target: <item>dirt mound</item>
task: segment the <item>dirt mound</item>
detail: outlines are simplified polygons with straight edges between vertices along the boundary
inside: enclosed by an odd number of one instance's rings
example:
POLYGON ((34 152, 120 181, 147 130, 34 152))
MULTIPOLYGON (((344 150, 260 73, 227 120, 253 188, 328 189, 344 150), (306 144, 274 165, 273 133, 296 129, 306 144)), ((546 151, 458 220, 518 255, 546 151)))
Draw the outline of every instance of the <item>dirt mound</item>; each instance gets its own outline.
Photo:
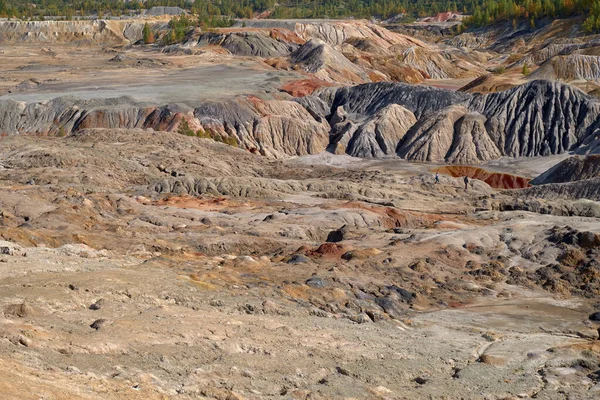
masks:
POLYGON ((288 42, 274 38, 267 32, 242 31, 242 32, 217 33, 213 32, 202 33, 195 44, 199 47, 214 46, 219 46, 225 48, 232 54, 242 56, 253 56, 266 58, 269 57, 280 57, 289 56, 291 52, 297 49, 298 45, 292 42, 288 42))
POLYGON ((471 93, 490 93, 508 90, 523 82, 516 81, 513 77, 504 77, 500 75, 490 74, 484 74, 458 89, 459 91, 471 93))
POLYGON ((312 74, 318 78, 325 81, 335 83, 344 83, 348 84, 369 82, 370 80, 366 73, 360 68, 352 63, 342 54, 325 42, 318 39, 311 39, 295 51, 291 56, 291 63, 297 66, 306 72, 312 74))
POLYGON ((531 181, 531 184, 536 185, 541 185, 553 183, 563 183, 596 178, 600 177, 600 155, 591 155, 589 156, 577 156, 569 158, 561 162, 531 181))
POLYGON ((590 179, 580 180, 572 182, 560 183, 552 183, 534 186, 521 192, 523 196, 534 197, 549 199, 569 199, 573 200, 578 199, 587 199, 596 201, 600 201, 600 178, 592 178, 590 179))
POLYGON ((565 56, 556 56, 543 63, 538 69, 528 76, 529 79, 546 79, 567 81, 582 80, 595 81, 600 80, 600 56, 585 55, 577 54, 573 54, 565 56))

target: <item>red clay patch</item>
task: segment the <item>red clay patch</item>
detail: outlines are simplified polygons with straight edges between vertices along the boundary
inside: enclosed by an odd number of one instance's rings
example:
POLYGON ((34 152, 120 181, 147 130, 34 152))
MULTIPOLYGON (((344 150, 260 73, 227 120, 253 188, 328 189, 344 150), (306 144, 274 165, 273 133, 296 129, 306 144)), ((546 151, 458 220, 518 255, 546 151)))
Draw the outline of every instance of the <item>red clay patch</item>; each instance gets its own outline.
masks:
POLYGON ((446 166, 432 170, 433 172, 437 172, 454 177, 462 177, 466 176, 470 178, 480 180, 485 182, 493 188, 504 189, 511 189, 526 188, 531 186, 529 183, 530 179, 523 177, 510 174, 493 172, 478 167, 466 166, 446 166))
POLYGON ((307 255, 314 256, 319 256, 329 258, 341 258, 342 255, 348 251, 347 247, 339 244, 333 243, 323 243, 315 250, 306 252, 307 255))
POLYGON ((280 90, 281 90, 295 97, 302 97, 310 95, 317 89, 321 87, 330 87, 335 85, 318 79, 306 79, 302 80, 290 82, 282 86, 280 90))

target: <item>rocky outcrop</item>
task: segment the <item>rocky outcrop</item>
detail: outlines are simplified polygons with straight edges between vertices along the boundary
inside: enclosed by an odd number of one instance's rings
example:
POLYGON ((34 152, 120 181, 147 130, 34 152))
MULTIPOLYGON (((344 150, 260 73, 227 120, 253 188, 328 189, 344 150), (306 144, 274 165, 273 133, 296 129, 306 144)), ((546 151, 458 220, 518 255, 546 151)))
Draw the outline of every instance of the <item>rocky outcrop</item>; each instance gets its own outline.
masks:
POLYGON ((412 112, 418 120, 424 116, 454 104, 466 101, 471 97, 467 94, 425 86, 419 86, 397 83, 381 83, 368 84, 334 89, 323 89, 317 92, 322 99, 330 99, 331 110, 335 112, 341 105, 348 114, 367 115, 374 115, 382 109, 392 104, 398 104, 412 112))
POLYGON ((523 190, 519 194, 520 197, 529 197, 542 198, 551 200, 558 199, 565 199, 570 200, 585 199, 597 201, 600 201, 600 177, 564 183, 554 183, 535 186, 531 188, 523 190))
POLYGON ((402 142, 398 150, 400 156, 411 160, 435 162, 444 162, 460 164, 481 162, 500 158, 501 154, 485 128, 485 117, 481 114, 469 112, 465 106, 456 105, 441 110, 411 130, 402 142))
POLYGON ((470 77, 475 77, 485 73, 485 69, 474 63, 467 61, 470 55, 459 50, 455 51, 444 50, 416 47, 411 47, 400 52, 397 57, 399 61, 409 67, 425 72, 427 78, 434 79, 444 79, 470 77))
POLYGON ((220 46, 226 49, 232 54, 242 56, 275 57, 282 57, 289 56, 291 52, 297 49, 298 45, 294 43, 286 42, 274 39, 264 32, 240 32, 218 33, 207 32, 201 35, 198 40, 197 45, 201 47, 211 45, 216 46, 220 46))
POLYGON ((66 98, 31 104, 7 100, 0 102, 0 134, 44 134, 67 133, 89 128, 145 128, 170 131, 176 130, 184 118, 193 130, 205 131, 216 137, 234 139, 243 148, 274 157, 314 154, 326 150, 360 157, 377 158, 398 155, 409 160, 466 164, 484 162, 504 156, 515 157, 543 156, 571 151, 591 153, 600 150, 600 102, 573 87, 556 82, 534 81, 503 92, 477 95, 422 86, 386 83, 374 83, 342 88, 328 87, 318 89, 311 95, 291 100, 267 100, 247 95, 226 101, 205 101, 192 107, 182 104, 160 106, 140 105, 127 98, 82 101, 66 98))
MULTIPOLYGON (((89 21, 0 21, 0 44, 21 43, 65 43, 93 45, 124 45, 137 42, 142 39, 143 21, 91 20, 89 21)), ((165 24, 157 21, 151 25, 166 29, 165 24)))
POLYGON ((534 81, 503 92, 474 96, 466 103, 469 109, 478 112, 486 117, 486 129, 503 155, 514 157, 522 157, 545 156, 553 154, 560 154, 574 149, 600 125, 600 103, 592 99, 576 88, 556 82, 534 81))
POLYGON ((554 183, 563 183, 589 179, 596 178, 600 178, 600 155, 592 155, 590 156, 581 157, 577 156, 571 157, 559 163, 532 180, 531 183, 535 185, 542 185, 554 183))
POLYGON ((346 120, 341 105, 336 115, 336 120, 340 120, 332 127, 331 143, 329 151, 339 154, 347 153, 352 156, 367 158, 381 158, 388 156, 395 155, 397 146, 406 133, 416 122, 414 114, 402 106, 392 104, 382 109, 374 115, 359 123, 346 120))
POLYGON ((416 46, 427 47, 426 43, 408 36, 392 32, 378 25, 369 22, 365 20, 348 21, 338 20, 286 20, 264 19, 253 19, 249 20, 239 21, 235 26, 240 27, 268 29, 278 28, 292 31, 305 40, 317 39, 326 43, 332 46, 340 46, 350 38, 367 39, 371 40, 376 47, 383 48, 388 48, 394 45, 402 45, 406 47, 416 46))
POLYGON ((540 67, 528 77, 532 79, 543 79, 569 81, 580 80, 596 81, 600 80, 600 56, 585 55, 577 54, 573 54, 566 56, 556 56, 543 63, 540 67))
POLYGON ((356 135, 360 133, 358 127, 363 121, 391 104, 400 105, 413 113, 418 121, 398 143, 398 155, 410 160, 458 163, 474 163, 487 161, 501 157, 540 156, 563 153, 584 146, 592 147, 597 141, 593 141, 600 127, 600 104, 577 89, 567 85, 543 81, 534 81, 503 92, 481 95, 472 95, 427 87, 384 83, 360 85, 355 87, 334 89, 321 89, 318 94, 330 107, 331 113, 328 118, 334 127, 332 138, 346 137, 348 145, 350 136, 358 143, 368 142, 368 139, 359 139, 356 135), (344 130, 340 128, 339 111, 343 111, 344 130))
POLYGON ((303 45, 291 55, 291 63, 298 66, 306 72, 312 74, 319 79, 327 82, 344 83, 349 84, 369 82, 370 80, 363 70, 351 62, 345 56, 323 41, 318 39, 312 39, 303 45))
POLYGON ((188 121, 193 130, 203 130, 224 138, 235 138, 241 147, 275 157, 319 153, 327 147, 329 140, 329 125, 324 119, 316 120, 300 103, 291 101, 263 101, 256 98, 243 98, 222 102, 205 102, 194 108, 182 104, 168 105, 160 107, 135 104, 132 99, 126 98, 81 101, 68 98, 60 98, 48 102, 28 104, 9 100, 0 102, 0 132, 8 134, 48 134, 69 133, 91 128, 148 128, 161 131, 175 131, 184 118, 188 121))

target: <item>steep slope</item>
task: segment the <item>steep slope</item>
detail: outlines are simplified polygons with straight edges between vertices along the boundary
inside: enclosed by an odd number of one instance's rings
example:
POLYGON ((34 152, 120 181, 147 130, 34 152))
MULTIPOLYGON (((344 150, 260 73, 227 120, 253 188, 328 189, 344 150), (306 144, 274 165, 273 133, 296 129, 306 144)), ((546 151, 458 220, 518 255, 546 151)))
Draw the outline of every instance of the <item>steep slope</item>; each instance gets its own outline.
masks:
POLYGON ((243 148, 276 157, 317 153, 325 150, 329 141, 329 126, 325 120, 318 121, 299 103, 291 101, 265 101, 250 97, 241 97, 234 100, 219 102, 206 101, 194 108, 182 104, 168 105, 159 107, 135 104, 132 99, 126 98, 82 101, 68 98, 61 98, 42 103, 26 103, 11 101, 0 101, 0 132, 8 134, 48 134, 69 133, 91 128, 147 128, 163 131, 175 131, 183 119, 188 121, 193 130, 205 131, 223 138, 234 138, 243 148))
POLYGON ((361 85, 336 89, 323 89, 317 93, 323 99, 330 99, 331 110, 335 111, 338 107, 343 106, 345 111, 350 114, 373 115, 385 107, 392 104, 398 104, 409 110, 419 119, 432 112, 440 110, 445 107, 465 101, 471 97, 467 94, 440 89, 427 86, 417 86, 399 83, 388 83, 381 82, 361 85))
POLYGON ((514 157, 525 156, 529 157, 560 154, 573 149, 579 144, 599 126, 600 104, 576 88, 556 82, 542 81, 534 81, 503 92, 474 96, 466 103, 469 109, 480 113, 487 118, 486 127, 489 134, 493 139, 503 155, 514 157))
POLYGON ((592 153, 600 149, 600 103, 574 87, 554 82, 534 81, 503 92, 481 95, 474 95, 429 87, 381 82, 341 88, 330 87, 317 89, 313 95, 293 100, 268 100, 244 95, 229 101, 203 101, 193 107, 183 104, 157 106, 135 103, 132 99, 126 98, 81 101, 67 98, 38 103, 25 103, 8 100, 0 102, 0 134, 47 134, 66 133, 88 128, 147 128, 170 131, 176 130, 182 119, 186 119, 193 130, 203 130, 213 135, 236 140, 244 148, 274 157, 315 154, 328 148, 333 152, 372 158, 387 157, 395 153, 409 160, 456 163, 460 164, 486 162, 503 156, 516 157, 544 156, 572 151, 592 153))
POLYGON ((567 81, 580 80, 596 81, 600 79, 600 56, 596 56, 575 54, 564 56, 555 56, 545 62, 535 71, 528 77, 532 79, 546 79, 567 81))
POLYGON ((485 128, 485 117, 481 114, 469 112, 464 106, 456 105, 441 110, 410 131, 399 145, 398 154, 404 158, 417 161, 444 162, 459 164, 471 164, 500 158, 501 154, 485 128))
POLYGON ((201 34, 197 42, 197 46, 202 47, 210 45, 216 46, 220 46, 228 50, 231 54, 243 56, 272 57, 282 57, 287 56, 298 47, 295 43, 286 42, 274 39, 265 32, 240 32, 218 33, 209 32, 201 34))
MULTIPOLYGON (((484 95, 473 95, 421 86, 381 83, 360 85, 355 87, 334 89, 322 89, 317 92, 320 98, 330 105, 331 117, 339 110, 343 110, 346 123, 360 124, 366 118, 375 114, 390 104, 397 104, 413 112, 418 122, 403 138, 398 146, 398 154, 410 160, 461 163, 475 163, 507 156, 514 157, 525 156, 529 157, 563 153, 583 146, 594 147, 596 132, 600 127, 600 103, 574 87, 554 82, 534 81, 505 91, 484 95)), ((361 134, 355 128, 351 135, 361 134)))
POLYGON ((407 131, 417 122, 414 114, 402 106, 392 104, 382 109, 374 115, 359 123, 345 120, 342 106, 339 108, 335 118, 340 121, 333 125, 331 137, 331 144, 328 150, 337 154, 347 153, 352 156, 367 158, 380 158, 396 154, 397 145, 407 131))
POLYGON ((542 185, 554 183, 561 183, 577 181, 595 178, 600 178, 600 155, 590 155, 592 156, 580 157, 577 156, 571 157, 559 163, 531 181, 532 184, 537 185, 542 185))
POLYGON ((392 32, 380 26, 365 20, 348 21, 340 20, 285 20, 263 19, 254 19, 250 20, 239 21, 235 26, 240 27, 267 29, 274 28, 286 29, 296 33, 305 40, 318 39, 332 46, 340 46, 350 38, 367 39, 371 40, 376 47, 386 49, 394 45, 401 45, 407 47, 415 46, 424 47, 429 47, 426 43, 408 36, 392 32))
MULTIPOLYGON (((122 21, 94 20, 91 21, 0 21, 0 44, 16 43, 20 44, 41 43, 66 43, 90 45, 124 45, 137 42, 142 39, 143 21, 122 21)), ((151 24, 167 29, 166 23, 155 22, 151 24)))
POLYGON ((291 55, 291 63, 299 66, 305 71, 326 82, 343 83, 348 84, 370 82, 369 78, 363 70, 348 60, 345 56, 323 41, 318 39, 312 39, 303 45, 291 55))

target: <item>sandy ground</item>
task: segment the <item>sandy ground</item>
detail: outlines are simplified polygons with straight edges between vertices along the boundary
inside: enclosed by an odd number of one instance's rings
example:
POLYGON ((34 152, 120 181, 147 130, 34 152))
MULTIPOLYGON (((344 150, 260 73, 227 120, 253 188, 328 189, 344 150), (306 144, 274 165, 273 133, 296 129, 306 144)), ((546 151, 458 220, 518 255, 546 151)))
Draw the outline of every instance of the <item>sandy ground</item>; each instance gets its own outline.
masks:
MULTIPOLYGON (((502 201, 505 195, 476 180, 465 192, 459 179, 443 176, 439 186, 430 182, 432 165, 361 161, 343 156, 320 155, 278 162, 207 140, 166 133, 99 130, 81 136, 41 140, 27 136, 2 139, 0 273, 0 386, 5 399, 181 398, 236 399, 417 399, 594 398, 600 389, 597 374, 600 357, 596 326, 587 317, 597 306, 593 297, 580 296, 576 286, 547 286, 536 270, 561 259, 563 252, 580 249, 551 242, 553 227, 571 226, 582 232, 600 232, 599 219, 480 209, 482 199, 502 201), (221 179, 220 192, 191 195, 153 192, 153 183, 165 179, 171 169, 186 176, 221 179), (513 267, 525 272, 520 281, 514 281, 513 267), (70 163, 74 154, 86 162, 70 163), (244 184, 246 196, 235 195, 244 184)), ((597 256, 592 249, 580 260, 582 266, 597 256)))

